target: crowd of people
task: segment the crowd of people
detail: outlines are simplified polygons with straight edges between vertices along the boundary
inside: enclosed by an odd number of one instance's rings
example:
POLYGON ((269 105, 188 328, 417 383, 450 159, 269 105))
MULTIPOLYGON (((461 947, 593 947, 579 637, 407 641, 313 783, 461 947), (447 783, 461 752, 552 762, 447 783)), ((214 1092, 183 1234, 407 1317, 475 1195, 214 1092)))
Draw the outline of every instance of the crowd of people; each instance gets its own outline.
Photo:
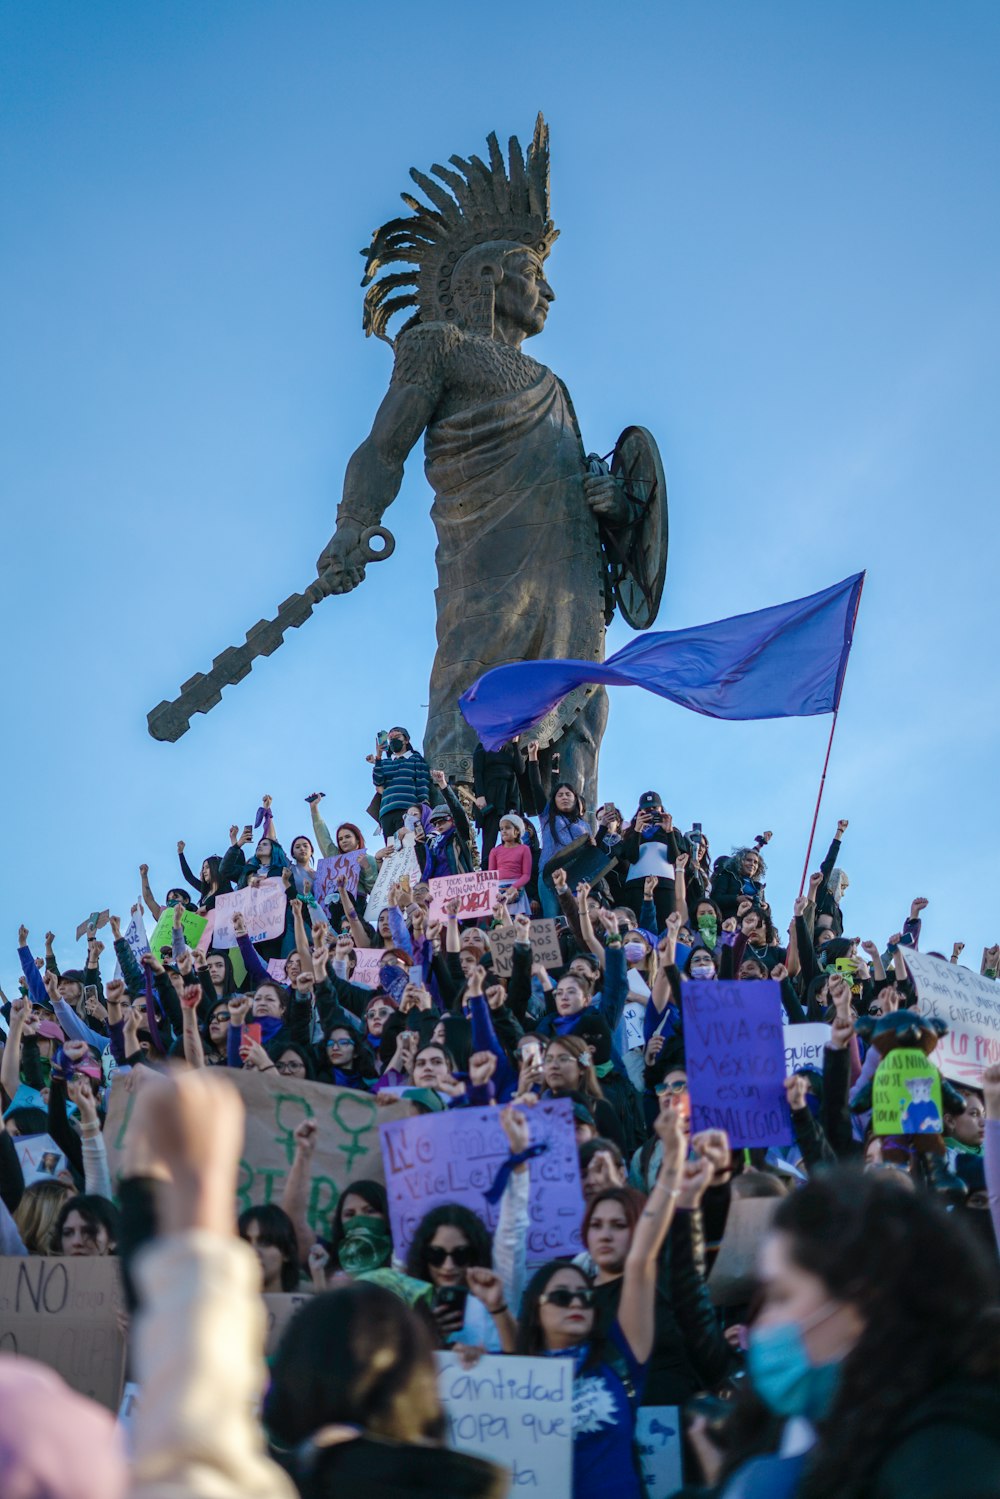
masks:
MULTIPOLYGON (((368 812, 328 823, 321 794, 307 795, 311 828, 283 842, 267 795, 251 823, 206 831, 195 867, 178 841, 179 875, 157 900, 147 865, 140 866, 144 906, 157 921, 167 912, 171 939, 150 952, 140 912, 88 928, 85 966, 59 969, 55 935, 19 929, 20 992, 3 1002, 0 1253, 119 1257, 129 1315, 129 1374, 142 1392, 129 1462, 110 1419, 38 1366, 0 1354, 0 1492, 28 1496, 183 1496, 504 1495, 504 1467, 449 1446, 434 1351, 568 1358, 574 1367, 573 1492, 577 1499, 641 1499, 635 1428, 643 1406, 682 1408, 685 1494, 734 1499, 936 1499, 959 1488, 974 1499, 1000 1496, 1000 1066, 946 1093, 943 1127, 931 1140, 874 1133, 864 1094, 880 1058, 870 1039, 916 1002, 906 955, 919 947, 924 897, 911 900, 896 933, 851 937, 843 822, 793 911, 773 912, 767 898, 767 830, 714 857, 701 824, 687 825, 650 789, 626 815, 610 802, 591 810, 537 744, 476 752, 473 785, 451 786, 397 725, 376 738, 368 812), (274 1088, 295 1080, 356 1091, 415 1115, 495 1107, 510 1154, 492 1189, 500 1208, 495 1230, 466 1204, 439 1202, 398 1249, 383 1181, 350 1180, 319 1224, 307 1209, 318 1123, 300 1124, 281 1198, 235 1212, 244 1105, 228 1078, 250 1070, 274 1088), (794 1141, 765 1148, 735 1148, 722 1129, 692 1129, 684 1030, 692 984, 772 980, 787 1024, 826 1023, 822 1059, 784 1079, 794 1141), (569 1101, 584 1195, 578 1255, 527 1263, 533 1110, 549 1098, 569 1101), (736 1203, 776 1199, 743 1298, 716 1306, 708 1280, 736 1203), (261 938, 233 915, 234 946, 212 946, 218 898, 270 880, 284 887, 284 929, 261 938), (463 917, 458 896, 432 909, 432 880, 481 868, 498 875, 495 909, 463 917), (262 1292, 314 1291, 289 1323, 264 1375, 262 1292), (134 1095, 113 1178, 103 1126, 112 1089, 134 1095), (555 920, 560 962, 541 963, 531 944, 533 918, 555 920), (334 884, 318 880, 317 861, 350 855, 334 884), (18 1143, 46 1144, 30 1181, 18 1143)), ((983 968, 996 977, 1000 949, 990 949, 983 968)))

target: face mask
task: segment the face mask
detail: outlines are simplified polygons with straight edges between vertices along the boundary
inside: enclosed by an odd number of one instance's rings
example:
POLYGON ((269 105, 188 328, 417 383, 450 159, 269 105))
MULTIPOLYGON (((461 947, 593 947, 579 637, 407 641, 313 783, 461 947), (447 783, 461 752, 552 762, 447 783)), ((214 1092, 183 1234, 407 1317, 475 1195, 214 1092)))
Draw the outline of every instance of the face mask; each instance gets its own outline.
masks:
POLYGON ((392 1248, 390 1234, 384 1222, 381 1218, 358 1215, 348 1221, 339 1251, 340 1268, 348 1273, 357 1275, 375 1270, 388 1263, 392 1248))
POLYGON ((714 968, 704 964, 704 966, 692 966, 689 971, 690 978, 696 980, 711 980, 716 978, 716 973, 714 968))
POLYGON ((388 746, 391 752, 395 754, 401 754, 405 747, 405 741, 398 738, 390 738, 388 741, 388 746))
POLYGON ((838 1308, 835 1304, 820 1309, 820 1313, 803 1322, 791 1322, 759 1328, 750 1332, 747 1360, 750 1379, 758 1395, 773 1412, 784 1417, 800 1415, 814 1421, 823 1418, 831 1408, 839 1381, 842 1359, 815 1366, 810 1362, 801 1333, 832 1315, 838 1308))
POLYGON ((624 945, 624 951, 627 961, 632 962, 640 962, 645 955, 645 949, 642 943, 636 942, 629 942, 624 945))

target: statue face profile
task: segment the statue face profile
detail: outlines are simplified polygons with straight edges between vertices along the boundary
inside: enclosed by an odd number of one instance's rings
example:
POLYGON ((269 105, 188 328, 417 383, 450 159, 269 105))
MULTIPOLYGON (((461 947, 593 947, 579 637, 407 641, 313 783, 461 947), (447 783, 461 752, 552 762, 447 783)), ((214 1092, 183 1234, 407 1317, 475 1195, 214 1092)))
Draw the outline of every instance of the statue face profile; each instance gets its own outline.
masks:
POLYGON ((506 254, 501 263, 502 276, 495 288, 495 318, 516 329, 525 337, 534 336, 543 330, 550 305, 556 298, 547 280, 541 256, 529 250, 519 249, 506 254))

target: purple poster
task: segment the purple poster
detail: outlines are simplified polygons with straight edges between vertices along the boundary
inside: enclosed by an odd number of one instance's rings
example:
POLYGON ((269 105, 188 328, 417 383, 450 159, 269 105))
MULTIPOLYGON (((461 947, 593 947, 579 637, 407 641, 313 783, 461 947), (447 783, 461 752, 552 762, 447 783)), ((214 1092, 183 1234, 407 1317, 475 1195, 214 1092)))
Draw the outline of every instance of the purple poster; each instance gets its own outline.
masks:
MULTIPOLYGON (((432 1208, 443 1203, 460 1203, 479 1214, 493 1232, 497 1226, 500 1204, 487 1204, 484 1195, 510 1152, 496 1108, 462 1108, 379 1125, 395 1254, 403 1259, 420 1219, 432 1208)), ((580 1232, 584 1209, 571 1103, 564 1099, 552 1099, 525 1110, 533 1144, 546 1143, 549 1149, 530 1161, 530 1222, 527 1244, 527 1261, 530 1266, 558 1257, 575 1255, 583 1248, 580 1232)))
POLYGON ((783 1084, 785 1075, 783 1013, 778 982, 768 981, 687 982, 684 987, 683 1006, 684 1043, 691 1104, 691 1132, 714 1128, 727 1130, 733 1148, 780 1146, 792 1144, 793 1132, 783 1084))

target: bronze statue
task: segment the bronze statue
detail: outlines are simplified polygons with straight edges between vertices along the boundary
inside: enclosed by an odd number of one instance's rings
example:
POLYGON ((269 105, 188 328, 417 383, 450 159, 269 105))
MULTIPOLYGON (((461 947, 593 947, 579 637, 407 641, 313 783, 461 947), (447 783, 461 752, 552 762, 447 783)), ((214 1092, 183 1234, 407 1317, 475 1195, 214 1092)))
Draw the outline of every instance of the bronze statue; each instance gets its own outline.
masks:
MULTIPOLYGON (((274 650, 286 625, 301 623, 319 598, 352 589, 363 580, 367 563, 387 554, 394 542, 380 524, 402 481, 405 458, 425 433, 425 471, 435 495, 432 516, 438 536, 437 640, 424 749, 430 762, 458 781, 470 781, 476 736, 459 713, 458 697, 485 670, 508 661, 552 657, 603 659, 605 630, 616 603, 635 626, 647 629, 657 614, 666 560, 666 492, 655 444, 643 428, 628 428, 610 464, 586 454, 568 391, 553 373, 521 351, 522 343, 543 330, 553 297, 544 264, 558 232, 549 217, 549 133, 540 115, 526 156, 511 137, 506 164, 495 135, 488 137, 488 163, 475 156, 411 175, 430 203, 402 194, 410 212, 377 230, 365 254, 364 330, 390 343, 396 353, 392 380, 369 433, 348 464, 335 533, 318 560, 318 579, 304 594, 285 601, 276 621, 255 625, 246 647, 230 648, 207 677, 192 678, 178 705, 163 704, 150 716, 151 732, 174 738, 182 707, 217 700, 223 682, 245 675, 256 652, 274 650), (387 328, 397 312, 415 309, 393 340, 387 328), (369 543, 381 534, 387 551, 377 553, 369 543)), ((603 686, 574 691, 532 735, 561 754, 561 777, 577 785, 591 809, 596 803, 597 759, 608 710, 603 686)))

